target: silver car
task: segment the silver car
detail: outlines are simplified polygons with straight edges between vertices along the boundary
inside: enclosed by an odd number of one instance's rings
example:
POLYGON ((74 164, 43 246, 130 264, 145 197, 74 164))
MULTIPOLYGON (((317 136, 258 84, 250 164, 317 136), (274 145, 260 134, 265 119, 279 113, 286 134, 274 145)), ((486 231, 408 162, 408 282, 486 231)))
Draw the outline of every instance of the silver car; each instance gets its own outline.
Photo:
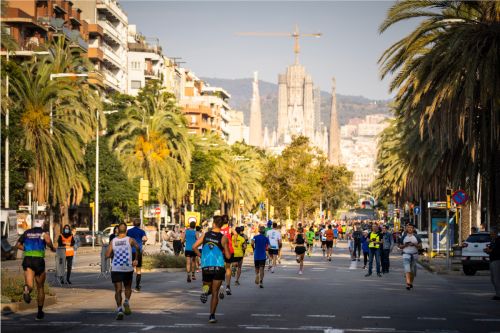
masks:
POLYGON ((478 232, 470 235, 465 241, 462 245, 462 264, 465 275, 473 275, 479 270, 489 270, 489 256, 484 251, 487 245, 491 242, 491 238, 489 232, 478 232))

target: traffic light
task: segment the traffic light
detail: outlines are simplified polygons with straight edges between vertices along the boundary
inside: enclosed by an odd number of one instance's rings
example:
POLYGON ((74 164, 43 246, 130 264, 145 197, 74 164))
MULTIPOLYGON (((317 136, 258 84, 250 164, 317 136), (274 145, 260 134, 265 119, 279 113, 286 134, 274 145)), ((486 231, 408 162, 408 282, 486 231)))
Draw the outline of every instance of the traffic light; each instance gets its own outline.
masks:
POLYGON ((446 191, 446 203, 447 209, 451 209, 451 198, 453 190, 449 188, 447 188, 446 191))

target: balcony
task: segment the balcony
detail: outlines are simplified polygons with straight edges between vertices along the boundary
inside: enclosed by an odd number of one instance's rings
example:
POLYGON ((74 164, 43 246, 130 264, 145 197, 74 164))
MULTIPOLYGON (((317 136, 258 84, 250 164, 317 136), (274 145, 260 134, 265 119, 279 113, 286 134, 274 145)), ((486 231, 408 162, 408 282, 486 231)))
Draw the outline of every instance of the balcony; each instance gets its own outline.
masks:
POLYGON ((91 59, 96 59, 100 61, 104 61, 104 55, 103 51, 99 48, 90 47, 88 50, 88 58, 91 59))
POLYGON ((75 30, 67 29, 69 28, 63 26, 62 29, 62 33, 65 36, 67 40, 71 42, 71 46, 76 47, 80 47, 83 51, 87 52, 88 48, 88 43, 83 39, 79 30, 75 30))
POLYGON ((89 35, 98 35, 103 36, 103 28, 98 24, 89 24, 88 27, 89 35))
POLYGON ((97 9, 104 12, 108 15, 109 15, 113 16, 116 20, 120 20, 123 23, 127 23, 128 21, 126 14, 123 11, 118 5, 116 1, 117 0, 97 0, 97 9))
POLYGON ((102 72, 104 77, 104 85, 116 91, 120 92, 121 90, 119 85, 119 81, 112 72, 108 70, 103 68, 102 72))
POLYGON ((160 77, 160 76, 159 72, 155 72, 154 70, 150 70, 146 69, 145 71, 144 69, 144 74, 145 78, 152 79, 159 79, 160 77))
POLYGON ((99 72, 90 72, 88 78, 88 82, 91 84, 97 85, 101 87, 104 87, 104 75, 99 72))
POLYGON ((122 68, 122 61, 120 57, 116 54, 115 50, 108 45, 104 43, 103 42, 102 47, 104 51, 104 61, 109 63, 113 66, 119 69, 122 68))
POLYGON ((163 54, 162 53, 162 49, 161 46, 157 45, 152 45, 145 43, 128 43, 128 45, 129 51, 134 52, 138 52, 155 53, 159 55, 163 54))
POLYGON ((101 25, 103 29, 104 36, 111 40, 113 42, 118 45, 122 45, 122 41, 118 32, 116 28, 108 21, 99 19, 99 25, 101 25))

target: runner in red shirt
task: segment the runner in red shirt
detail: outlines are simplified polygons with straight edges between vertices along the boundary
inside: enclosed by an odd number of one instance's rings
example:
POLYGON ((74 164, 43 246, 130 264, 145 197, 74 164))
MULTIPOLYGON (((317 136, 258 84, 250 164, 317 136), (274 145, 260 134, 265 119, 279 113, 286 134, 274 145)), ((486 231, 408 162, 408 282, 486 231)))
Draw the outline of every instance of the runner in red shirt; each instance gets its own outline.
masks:
MULTIPOLYGON (((225 263, 226 275, 225 273, 226 288, 225 290, 227 295, 231 295, 231 289, 230 285, 231 279, 231 267, 234 261, 234 249, 232 243, 232 233, 231 227, 229 224, 229 219, 228 215, 222 215, 223 222, 223 226, 220 231, 222 234, 228 238, 229 248, 231 255, 231 259, 225 259, 225 263)), ((224 297, 223 289, 220 292, 220 298, 224 297)))
POLYGON ((288 238, 290 246, 292 251, 294 251, 294 242, 296 234, 296 231, 292 224, 292 226, 288 231, 288 238))
POLYGON ((325 233, 326 239, 327 256, 327 260, 329 261, 333 260, 330 258, 332 257, 333 249, 334 233, 332 229, 332 224, 328 225, 328 228, 325 233))

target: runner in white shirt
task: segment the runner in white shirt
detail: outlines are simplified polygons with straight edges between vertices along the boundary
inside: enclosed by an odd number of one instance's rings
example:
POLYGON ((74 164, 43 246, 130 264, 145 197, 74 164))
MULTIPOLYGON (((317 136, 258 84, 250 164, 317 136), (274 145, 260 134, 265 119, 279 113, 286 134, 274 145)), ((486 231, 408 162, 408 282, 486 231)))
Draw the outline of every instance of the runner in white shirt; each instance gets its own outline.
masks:
POLYGON ((279 251, 282 245, 282 241, 281 234, 279 230, 276 222, 274 222, 273 225, 273 229, 269 230, 266 235, 269 240, 270 245, 268 250, 269 258, 270 256, 271 265, 270 267, 271 273, 274 273, 274 267, 276 266, 276 262, 278 257, 279 251))
POLYGON ((321 246, 323 254, 323 258, 325 257, 326 251, 326 240, 327 242, 326 233, 326 229, 322 224, 320 232, 321 246))

